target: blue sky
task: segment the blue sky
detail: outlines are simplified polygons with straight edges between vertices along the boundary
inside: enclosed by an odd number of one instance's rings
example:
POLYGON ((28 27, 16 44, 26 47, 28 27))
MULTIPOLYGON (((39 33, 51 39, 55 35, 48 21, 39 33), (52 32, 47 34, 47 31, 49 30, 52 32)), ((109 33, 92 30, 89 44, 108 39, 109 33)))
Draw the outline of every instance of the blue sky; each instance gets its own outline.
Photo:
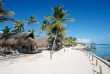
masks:
MULTIPOLYGON (((37 29, 35 35, 38 35, 39 31, 38 33, 39 26, 42 22, 44 20, 44 16, 48 14, 49 14, 50 16, 53 11, 52 12, 51 8, 58 5, 59 4, 64 5, 64 9, 63 7, 64 10, 68 9, 67 14, 69 14, 70 15, 66 17, 69 18, 73 18, 76 20, 73 22, 63 22, 66 24, 67 32, 67 36, 73 36, 77 38, 78 39, 83 42, 86 42, 91 41, 88 43, 94 42, 98 44, 103 44, 101 43, 110 44, 110 1, 108 0, 2 0, 4 3, 4 8, 15 12, 15 15, 12 17, 17 20, 19 17, 22 20, 24 20, 30 16, 31 15, 35 15, 37 19, 40 22, 37 24, 33 24, 33 28, 37 29)), ((6 23, 0 23, 0 29, 7 25, 12 28, 13 28, 13 22, 8 22, 6 23)), ((41 35, 41 36, 45 36, 45 32, 44 31, 41 35)), ((27 25, 26 30, 30 29, 30 26, 28 26, 27 25)))

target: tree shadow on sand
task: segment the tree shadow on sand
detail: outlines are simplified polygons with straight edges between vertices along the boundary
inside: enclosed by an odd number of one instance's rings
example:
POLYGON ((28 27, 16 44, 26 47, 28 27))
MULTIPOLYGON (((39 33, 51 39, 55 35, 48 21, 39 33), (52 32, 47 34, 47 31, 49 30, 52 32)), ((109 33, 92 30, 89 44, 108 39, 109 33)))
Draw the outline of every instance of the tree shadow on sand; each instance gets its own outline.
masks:
POLYGON ((33 57, 33 55, 36 55, 34 57, 38 57, 37 56, 36 54, 20 54, 21 55, 11 56, 13 55, 8 55, 5 57, 1 56, 3 57, 0 57, 0 66, 8 66, 12 64, 17 63, 17 62, 25 60, 32 56, 33 57))

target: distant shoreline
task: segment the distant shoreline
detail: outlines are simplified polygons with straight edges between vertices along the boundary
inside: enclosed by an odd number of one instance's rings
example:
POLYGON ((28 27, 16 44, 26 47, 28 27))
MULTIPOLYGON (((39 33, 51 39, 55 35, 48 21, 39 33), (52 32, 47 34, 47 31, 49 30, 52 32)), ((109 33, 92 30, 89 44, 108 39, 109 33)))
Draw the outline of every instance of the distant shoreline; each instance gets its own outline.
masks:
POLYGON ((110 45, 110 44, 95 44, 98 45, 110 45))

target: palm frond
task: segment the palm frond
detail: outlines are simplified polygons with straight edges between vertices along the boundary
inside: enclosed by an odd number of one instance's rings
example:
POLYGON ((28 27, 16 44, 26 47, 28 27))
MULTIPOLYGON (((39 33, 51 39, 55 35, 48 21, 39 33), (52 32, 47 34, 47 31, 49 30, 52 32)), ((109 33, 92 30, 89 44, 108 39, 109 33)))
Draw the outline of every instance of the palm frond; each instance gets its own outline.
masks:
POLYGON ((10 12, 7 12, 7 15, 11 17, 12 17, 12 15, 16 14, 12 11, 8 11, 10 12))
POLYGON ((24 20, 27 21, 31 21, 28 19, 24 20))
POLYGON ((55 20, 55 18, 51 16, 47 15, 45 17, 50 20, 55 20))
POLYGON ((60 21, 74 21, 74 19, 72 18, 65 18, 60 21))
POLYGON ((39 23, 38 21, 34 21, 32 22, 39 23))

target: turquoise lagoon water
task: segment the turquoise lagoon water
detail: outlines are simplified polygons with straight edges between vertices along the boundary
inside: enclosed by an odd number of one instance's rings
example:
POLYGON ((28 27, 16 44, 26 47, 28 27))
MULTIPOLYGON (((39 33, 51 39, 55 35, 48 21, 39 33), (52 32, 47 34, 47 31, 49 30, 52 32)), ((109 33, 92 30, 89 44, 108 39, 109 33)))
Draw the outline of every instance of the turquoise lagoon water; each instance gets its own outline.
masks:
POLYGON ((93 49, 90 51, 88 51, 99 56, 101 56, 106 57, 110 59, 110 44, 97 44, 96 47, 96 49, 93 49))

